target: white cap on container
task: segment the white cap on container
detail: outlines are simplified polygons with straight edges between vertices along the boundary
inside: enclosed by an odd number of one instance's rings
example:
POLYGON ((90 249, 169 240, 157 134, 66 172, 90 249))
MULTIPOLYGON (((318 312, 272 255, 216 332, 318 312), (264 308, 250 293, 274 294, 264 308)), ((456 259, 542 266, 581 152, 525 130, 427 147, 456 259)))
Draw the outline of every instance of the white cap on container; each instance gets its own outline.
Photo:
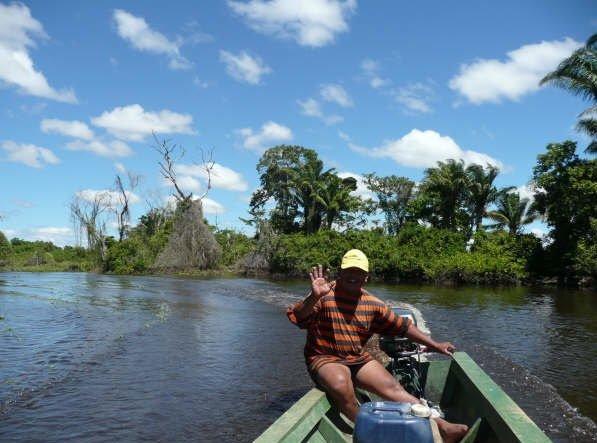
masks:
POLYGON ((431 413, 431 409, 427 406, 422 404, 413 404, 411 407, 411 414, 418 417, 422 417, 425 418, 430 417, 431 413))

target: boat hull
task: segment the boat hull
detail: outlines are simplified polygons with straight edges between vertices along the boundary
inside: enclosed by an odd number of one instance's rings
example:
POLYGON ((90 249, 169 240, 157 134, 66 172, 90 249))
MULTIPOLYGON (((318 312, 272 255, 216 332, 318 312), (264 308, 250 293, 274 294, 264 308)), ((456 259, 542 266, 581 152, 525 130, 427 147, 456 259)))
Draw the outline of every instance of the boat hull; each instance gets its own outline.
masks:
MULTIPOLYGON (((426 398, 435 403, 439 404, 449 420, 469 425, 470 429, 463 442, 525 442, 542 443, 551 441, 509 396, 464 352, 456 352, 452 359, 421 362, 421 376, 426 398)), ((352 423, 342 417, 324 393, 318 389, 312 389, 299 400, 254 441, 262 443, 279 442, 341 442, 352 441, 352 423)), ((358 396, 363 399, 379 400, 375 396, 362 390, 358 396)))

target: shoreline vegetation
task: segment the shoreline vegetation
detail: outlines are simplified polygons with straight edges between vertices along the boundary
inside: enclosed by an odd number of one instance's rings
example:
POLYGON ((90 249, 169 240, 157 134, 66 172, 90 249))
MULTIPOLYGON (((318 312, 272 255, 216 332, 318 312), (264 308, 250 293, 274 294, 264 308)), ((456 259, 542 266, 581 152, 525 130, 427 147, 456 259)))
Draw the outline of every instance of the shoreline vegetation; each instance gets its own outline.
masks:
POLYGON ((591 106, 579 115, 577 129, 589 137, 589 144, 580 155, 575 141, 550 143, 538 158, 525 190, 511 186, 499 188, 494 184, 500 169, 488 163, 465 164, 463 160, 449 159, 426 169, 420 182, 397 175, 380 176, 374 172, 353 177, 325 167, 315 150, 299 146, 278 145, 264 151, 256 166, 261 185, 251 196, 247 219, 240 219, 256 233, 251 236, 210 225, 203 217, 203 202, 218 171, 212 152, 201 151, 202 162, 195 165, 208 182, 203 196, 186 191, 178 175, 186 165, 178 164, 185 152, 182 147, 154 136, 160 174, 173 191, 168 201, 151 205, 133 227, 130 214, 131 196, 140 179, 130 172, 116 176, 113 190, 91 196, 77 193, 70 206, 71 217, 86 243, 86 247, 58 247, 49 242, 8 239, 0 231, 0 270, 43 271, 91 271, 119 274, 171 274, 193 276, 235 275, 291 278, 304 277, 315 263, 336 270, 346 249, 359 248, 370 258, 373 280, 390 282, 510 285, 525 284, 552 284, 589 287, 597 285, 597 158, 597 33, 540 82, 562 88, 591 102, 591 106), (542 220, 550 231, 539 237, 523 228, 536 220, 542 220), (108 235, 106 226, 116 220, 117 236, 108 235))
MULTIPOLYGON (((333 169, 325 171, 315 151, 298 146, 277 146, 266 151, 257 166, 262 185, 254 192, 249 211, 252 218, 243 221, 256 229, 253 236, 210 225, 203 215, 201 199, 179 191, 175 203, 151 208, 131 227, 124 206, 128 204, 124 198, 117 203, 102 201, 101 194, 92 201, 75 200, 71 206, 72 215, 87 238, 87 247, 71 246, 59 247, 49 242, 8 239, 0 231, 0 271, 88 271, 118 274, 169 274, 194 277, 253 276, 272 278, 303 278, 315 263, 335 271, 345 251, 356 247, 370 257, 373 281, 444 284, 517 285, 553 284, 585 287, 595 285, 597 274, 597 160, 578 156, 575 142, 549 144, 545 153, 538 156, 531 183, 533 198, 522 198, 513 187, 498 189, 493 184, 499 172, 494 166, 466 165, 461 161, 449 160, 426 170, 423 180, 417 184, 406 177, 366 175, 364 182, 372 198, 365 199, 354 194, 358 184, 354 177, 340 178, 333 169), (540 217, 552 228, 544 239, 523 231, 523 226, 540 217), (98 216, 116 214, 123 223, 116 238, 105 233, 106 219, 98 216)), ((119 180, 124 197, 126 191, 119 180)))

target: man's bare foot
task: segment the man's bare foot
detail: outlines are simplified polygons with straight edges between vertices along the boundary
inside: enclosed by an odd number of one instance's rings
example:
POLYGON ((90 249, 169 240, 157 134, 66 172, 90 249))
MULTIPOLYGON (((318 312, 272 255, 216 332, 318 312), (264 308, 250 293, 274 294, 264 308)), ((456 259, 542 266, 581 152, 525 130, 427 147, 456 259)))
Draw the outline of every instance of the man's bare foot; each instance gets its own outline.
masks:
POLYGON ((450 423, 445 420, 437 418, 436 420, 441 435, 443 439, 444 443, 456 443, 460 441, 464 436, 468 430, 468 426, 461 424, 450 423))

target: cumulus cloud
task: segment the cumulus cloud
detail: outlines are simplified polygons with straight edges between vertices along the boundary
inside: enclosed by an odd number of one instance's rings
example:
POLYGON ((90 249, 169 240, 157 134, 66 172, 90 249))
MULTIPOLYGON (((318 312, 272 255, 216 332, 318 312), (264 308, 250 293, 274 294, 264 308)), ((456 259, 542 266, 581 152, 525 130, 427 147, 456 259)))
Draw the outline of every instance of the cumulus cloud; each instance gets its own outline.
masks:
POLYGON ((301 113, 304 115, 321 119, 326 125, 331 125, 336 124, 343 121, 343 117, 335 114, 328 115, 324 114, 324 113, 319 102, 313 98, 309 98, 303 101, 299 100, 297 102, 301 109, 301 113))
POLYGON ((51 87, 42 72, 36 70, 34 63, 29 53, 30 49, 36 46, 34 38, 43 39, 48 38, 41 23, 32 17, 28 7, 19 3, 13 3, 6 5, 0 3, 0 83, 16 86, 21 93, 68 103, 76 103, 77 99, 73 90, 69 89, 57 90, 51 87))
MULTIPOLYGON (((124 203, 123 197, 121 193, 113 190, 102 190, 86 189, 76 193, 76 196, 82 200, 92 203, 96 201, 101 201, 107 208, 116 208, 124 203)), ((135 204, 139 202, 141 198, 131 191, 125 191, 128 199, 129 204, 135 204)))
POLYGON ((401 87, 395 89, 392 93, 396 102, 397 102, 404 106, 407 113, 428 113, 432 111, 430 103, 433 99, 434 93, 430 85, 425 83, 417 82, 401 87))
POLYGON ((374 195, 367 186, 364 178, 362 175, 346 171, 347 172, 338 172, 337 175, 342 179, 350 177, 354 178, 356 180, 357 188, 356 190, 351 192, 351 195, 359 197, 364 200, 370 199, 374 199, 375 197, 374 195))
POLYGON ((326 101, 335 103, 343 107, 352 107, 354 104, 351 98, 346 91, 341 85, 335 84, 326 84, 321 86, 320 93, 321 97, 326 101))
POLYGON ((379 62, 371 59, 364 59, 361 64, 361 69, 369 84, 372 88, 376 89, 381 88, 387 86, 391 83, 389 79, 383 78, 379 75, 380 67, 379 62))
POLYGON ((347 21, 348 17, 356 10, 356 0, 339 1, 335 0, 303 0, 299 2, 294 0, 273 0, 269 1, 257 0, 252 0, 248 2, 229 1, 228 5, 234 12, 243 18, 249 27, 256 31, 264 34, 286 39, 292 39, 302 46, 320 47, 334 42, 336 35, 348 31, 349 27, 347 21))
MULTIPOLYGON (((241 174, 229 168, 215 162, 210 172, 211 178, 211 186, 214 188, 218 188, 233 191, 245 191, 249 188, 247 183, 241 174)), ((181 174, 182 176, 197 177, 207 181, 208 174, 204 166, 196 164, 190 165, 184 164, 176 165, 176 172, 181 174)))
POLYGON ((539 89, 539 82, 543 76, 554 69, 565 58, 582 44, 570 38, 566 38, 560 41, 543 41, 539 43, 525 45, 508 53, 505 61, 494 59, 479 59, 469 64, 461 64, 459 74, 452 78, 449 83, 449 87, 463 95, 470 102, 477 105, 487 102, 498 103, 504 99, 516 101, 524 95, 539 89))
POLYGON ((127 144, 119 140, 104 141, 97 139, 89 141, 75 140, 66 144, 67 149, 74 151, 88 151, 104 157, 114 158, 117 157, 125 157, 130 155, 134 152, 127 144))
POLYGON ((154 132, 158 134, 170 134, 174 133, 191 134, 193 133, 192 125, 193 119, 190 114, 180 114, 166 109, 158 112, 146 112, 141 105, 137 104, 121 107, 117 107, 110 111, 106 111, 99 116, 91 119, 92 123, 96 126, 106 129, 109 133, 122 140, 135 141, 141 141, 154 132))
POLYGON ((243 82, 254 85, 260 84, 261 80, 261 77, 272 72, 271 68, 264 63, 259 57, 253 57, 244 51, 241 52, 236 55, 223 50, 220 53, 220 61, 225 64, 227 73, 233 78, 240 82, 243 82))
POLYGON ((69 121, 54 119, 43 119, 41 123, 41 130, 46 133, 56 133, 79 139, 87 140, 91 140, 95 137, 93 131, 84 122, 73 120, 75 121, 69 121))
POLYGON ((5 140, 0 145, 0 146, 7 154, 7 161, 24 164, 31 167, 40 168, 48 164, 58 164, 60 161, 58 157, 49 149, 31 144, 20 144, 10 140, 5 140))
MULTIPOLYGON (((225 212, 225 207, 217 201, 205 197, 201 199, 203 212, 205 214, 220 214, 225 212)), ((171 208, 176 208, 177 199, 171 195, 166 198, 167 205, 171 208)), ((199 196, 194 196, 192 200, 199 200, 199 196)))
POLYGON ((292 131, 287 127, 271 121, 269 121, 262 125, 261 130, 256 132, 251 128, 244 128, 237 130, 237 134, 242 138, 242 145, 247 149, 261 153, 270 146, 291 141, 293 137, 292 131))
POLYGON ((11 238, 19 238, 31 241, 40 241, 51 242, 58 246, 64 246, 68 244, 74 244, 75 242, 74 234, 71 228, 65 227, 58 227, 49 226, 45 227, 28 228, 14 229, 8 229, 4 230, 6 235, 11 238))
POLYGON ((225 207, 216 201, 208 198, 203 198, 202 201, 203 212, 206 214, 220 214, 224 212, 225 212, 225 207))
POLYGON ((413 129, 409 133, 398 139, 384 141, 381 146, 373 148, 367 148, 356 145, 349 141, 349 147, 357 152, 374 157, 383 158, 391 158, 398 164, 405 166, 423 168, 436 166, 437 161, 444 161, 448 159, 463 160, 468 164, 494 165, 502 170, 503 163, 486 154, 470 150, 463 150, 450 136, 443 136, 436 131, 413 129))
POLYGON ((181 39, 171 40, 161 33, 154 30, 148 25, 144 18, 136 16, 123 10, 117 9, 113 13, 113 18, 117 28, 117 32, 119 36, 130 43, 134 48, 138 50, 155 54, 168 56, 169 62, 170 69, 190 69, 191 63, 180 54, 181 39))

